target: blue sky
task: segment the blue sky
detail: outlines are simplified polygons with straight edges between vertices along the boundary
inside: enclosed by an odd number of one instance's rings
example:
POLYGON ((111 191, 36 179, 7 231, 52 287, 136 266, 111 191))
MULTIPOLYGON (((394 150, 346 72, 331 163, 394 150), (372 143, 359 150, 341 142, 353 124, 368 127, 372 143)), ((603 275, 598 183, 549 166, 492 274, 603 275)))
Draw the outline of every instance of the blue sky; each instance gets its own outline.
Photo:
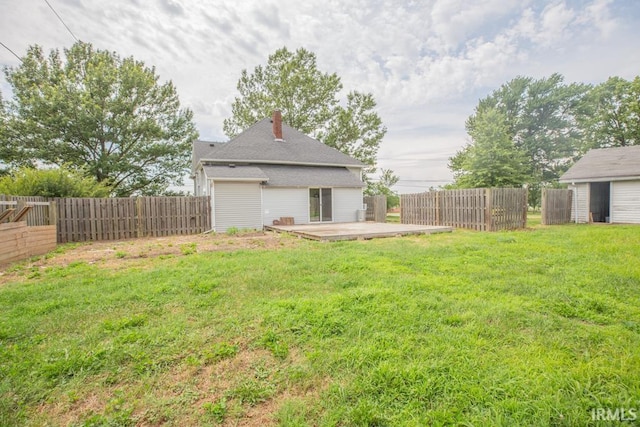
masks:
MULTIPOLYGON (((122 56, 132 56, 154 66, 162 81, 171 80, 176 84, 183 105, 192 109, 202 139, 225 140, 221 123, 228 117, 241 71, 266 62, 268 56, 283 45, 293 50, 301 46, 316 53, 320 70, 338 73, 346 90, 372 92, 378 103, 378 110, 388 130, 379 153, 379 166, 392 169, 402 178, 396 189, 401 192, 423 191, 451 180, 446 160, 469 141, 463 125, 480 98, 518 75, 540 78, 559 71, 567 82, 599 83, 614 75, 630 79, 640 74, 640 3, 636 0, 533 1, 521 0, 344 1, 328 0, 268 0, 235 2, 180 0, 48 0, 77 37, 100 48, 116 51, 122 56)), ((43 0, 0 0, 0 40, 20 56, 34 43, 46 49, 68 47, 75 41, 43 0)), ((17 58, 0 46, 0 66, 17 66, 17 58)), ((0 77, 0 88, 6 99, 9 95, 7 83, 0 77)))

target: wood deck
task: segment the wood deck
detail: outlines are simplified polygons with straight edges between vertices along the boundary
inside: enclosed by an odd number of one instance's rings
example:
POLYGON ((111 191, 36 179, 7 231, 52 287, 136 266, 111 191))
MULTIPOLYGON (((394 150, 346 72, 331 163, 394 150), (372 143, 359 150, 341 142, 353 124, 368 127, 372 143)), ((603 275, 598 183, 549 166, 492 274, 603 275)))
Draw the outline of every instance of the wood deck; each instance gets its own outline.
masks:
POLYGON ((352 223, 336 223, 292 225, 265 226, 265 229, 281 232, 288 232, 309 239, 325 241, 354 240, 401 236, 405 235, 428 234, 450 232, 454 231, 452 227, 444 226, 430 226, 406 224, 366 222, 356 222, 352 223))

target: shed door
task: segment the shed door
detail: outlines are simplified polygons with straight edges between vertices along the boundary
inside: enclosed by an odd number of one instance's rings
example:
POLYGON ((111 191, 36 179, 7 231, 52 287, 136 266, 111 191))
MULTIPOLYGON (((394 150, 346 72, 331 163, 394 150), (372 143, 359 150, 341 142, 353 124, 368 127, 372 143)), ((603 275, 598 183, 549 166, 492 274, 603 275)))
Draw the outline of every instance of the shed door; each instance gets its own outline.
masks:
POLYGON ((262 216, 261 189, 259 183, 255 182, 250 183, 234 182, 215 182, 213 191, 214 205, 214 227, 217 232, 224 232, 233 227, 240 229, 262 229, 262 216))
POLYGON ((590 184, 590 212, 594 223, 595 222, 605 222, 609 220, 610 214, 610 182, 594 182, 590 184))

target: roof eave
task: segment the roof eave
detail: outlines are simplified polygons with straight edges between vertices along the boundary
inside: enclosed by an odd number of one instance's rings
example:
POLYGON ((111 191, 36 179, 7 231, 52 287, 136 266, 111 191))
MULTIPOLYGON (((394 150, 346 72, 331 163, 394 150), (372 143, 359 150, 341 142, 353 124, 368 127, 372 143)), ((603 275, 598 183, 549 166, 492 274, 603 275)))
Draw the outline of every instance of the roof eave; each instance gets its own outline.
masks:
POLYGON ((208 177, 207 179, 211 181, 237 182, 268 182, 269 179, 265 177, 266 178, 243 178, 221 177, 208 177))
POLYGON ((319 188, 358 188, 362 189, 366 187, 364 184, 360 185, 342 184, 336 185, 338 184, 330 185, 297 185, 289 184, 291 185, 283 184, 278 184, 274 185, 272 184, 268 184, 264 187, 271 188, 319 188))
POLYGON ((349 163, 325 163, 303 162, 272 160, 259 160, 237 159, 200 159, 199 161, 200 165, 204 162, 229 163, 239 163, 262 164, 285 165, 308 166, 342 167, 350 167, 364 169, 368 165, 349 163))
POLYGON ((635 176, 608 177, 598 177, 576 178, 560 178, 559 181, 561 183, 580 183, 597 182, 620 181, 640 180, 640 174, 635 176))

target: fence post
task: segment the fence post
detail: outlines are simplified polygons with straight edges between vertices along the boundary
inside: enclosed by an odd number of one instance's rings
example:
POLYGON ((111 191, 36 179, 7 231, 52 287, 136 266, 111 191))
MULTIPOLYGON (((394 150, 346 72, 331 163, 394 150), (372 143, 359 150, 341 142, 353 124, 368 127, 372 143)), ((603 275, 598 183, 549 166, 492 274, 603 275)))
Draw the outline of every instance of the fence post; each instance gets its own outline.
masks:
POLYGON ((527 227, 528 209, 528 193, 529 195, 528 189, 525 189, 524 194, 523 216, 523 219, 522 228, 526 228, 527 227))
POLYGON ((485 231, 492 231, 492 192, 490 188, 485 188, 485 223, 484 228, 485 226, 485 231))
POLYGON ((49 222, 48 220, 49 225, 56 225, 56 229, 57 227, 57 205, 55 200, 53 200, 49 202, 48 212, 49 216, 49 222))
POLYGON ((136 211, 136 237, 140 238, 141 237, 143 236, 142 227, 143 227, 142 214, 142 202, 141 197, 136 197, 136 203, 135 201, 136 211))
POLYGON ((442 192, 438 190, 435 194, 435 224, 438 226, 442 225, 441 220, 440 209, 442 192))

